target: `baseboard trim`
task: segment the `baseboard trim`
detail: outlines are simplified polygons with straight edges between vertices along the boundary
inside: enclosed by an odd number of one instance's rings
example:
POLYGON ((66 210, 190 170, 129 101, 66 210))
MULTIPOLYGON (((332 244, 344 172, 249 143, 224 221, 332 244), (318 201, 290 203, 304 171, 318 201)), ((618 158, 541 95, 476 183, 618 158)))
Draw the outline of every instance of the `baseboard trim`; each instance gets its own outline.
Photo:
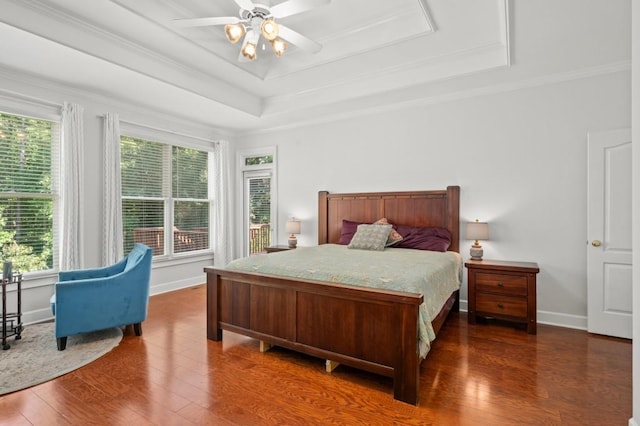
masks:
POLYGON ((635 418, 630 418, 629 421, 629 426, 639 426, 637 422, 633 419, 635 418))
POLYGON ((580 330, 587 330, 587 317, 585 316, 574 315, 547 311, 537 311, 537 322, 540 324, 544 324, 580 330))
POLYGON ((41 309, 34 310, 27 312, 23 312, 21 320, 24 325, 28 325, 53 320, 54 318, 52 314, 51 309, 48 307, 41 309))
POLYGON ((205 278, 201 275, 196 276, 179 280, 160 284, 151 286, 150 291, 150 296, 153 296, 174 291, 198 285, 204 284, 203 279, 205 278))

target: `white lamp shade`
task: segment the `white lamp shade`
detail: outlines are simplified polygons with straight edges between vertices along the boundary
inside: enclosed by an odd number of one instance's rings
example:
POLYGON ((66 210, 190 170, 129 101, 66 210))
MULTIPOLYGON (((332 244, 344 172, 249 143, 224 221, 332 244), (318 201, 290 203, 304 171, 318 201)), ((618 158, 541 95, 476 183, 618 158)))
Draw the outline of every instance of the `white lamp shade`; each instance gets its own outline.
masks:
POLYGON ((301 232, 301 222, 295 219, 291 219, 286 222, 285 231, 286 232, 292 234, 300 234, 301 232))
POLYGON ((480 222, 476 221, 477 222, 468 222, 466 226, 466 236, 468 240, 489 240, 489 230, 488 223, 484 222, 480 222))

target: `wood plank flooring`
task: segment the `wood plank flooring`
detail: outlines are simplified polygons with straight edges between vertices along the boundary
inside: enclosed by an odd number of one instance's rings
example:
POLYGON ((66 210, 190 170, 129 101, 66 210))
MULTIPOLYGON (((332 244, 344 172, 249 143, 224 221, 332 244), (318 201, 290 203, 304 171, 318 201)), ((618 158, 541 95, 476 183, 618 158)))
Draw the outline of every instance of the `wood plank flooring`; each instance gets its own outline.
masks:
POLYGON ((0 397, 0 425, 277 425, 392 425, 626 425, 631 415, 631 342, 626 340, 602 337, 575 330, 540 325, 535 336, 505 324, 467 324, 465 313, 453 314, 443 328, 421 370, 420 406, 416 407, 393 400, 392 380, 342 366, 329 375, 324 370, 324 361, 278 348, 260 354, 258 341, 225 332, 223 342, 206 341, 205 286, 197 287, 151 297, 148 320, 143 324, 143 336, 137 337, 128 328, 120 345, 103 357, 89 365, 50 382, 0 397))

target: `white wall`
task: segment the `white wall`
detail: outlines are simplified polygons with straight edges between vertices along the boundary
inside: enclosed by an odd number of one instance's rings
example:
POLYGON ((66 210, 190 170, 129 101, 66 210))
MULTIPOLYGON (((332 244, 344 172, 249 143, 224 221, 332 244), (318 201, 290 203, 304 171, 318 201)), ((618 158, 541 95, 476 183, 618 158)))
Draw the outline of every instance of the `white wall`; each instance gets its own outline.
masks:
MULTIPOLYGON (((587 132, 630 127, 630 80, 628 70, 576 80, 392 111, 300 128, 244 136, 237 142, 240 150, 269 144, 278 148, 278 222, 282 231, 286 217, 293 215, 302 219, 302 235, 297 236, 301 246, 315 244, 317 239, 317 190, 339 192, 440 189, 450 185, 461 185, 461 221, 479 219, 489 221, 491 240, 483 243, 486 258, 538 262, 541 271, 538 277, 538 321, 586 329, 587 297, 586 274, 586 194, 587 132)), ((467 259, 470 241, 462 240, 462 253, 467 259)), ((279 232, 279 243, 285 243, 286 234, 279 232)), ((460 296, 466 300, 466 284, 460 296)))
MULTIPOLYGON (((121 119, 203 138, 226 138, 227 135, 214 132, 211 128, 194 123, 185 122, 129 104, 121 104, 106 95, 86 93, 76 88, 71 88, 40 80, 31 80, 23 75, 17 76, 4 72, 0 74, 0 106, 11 93, 32 98, 48 103, 62 105, 64 101, 80 103, 85 109, 84 116, 85 141, 83 165, 85 210, 82 237, 85 247, 85 267, 93 267, 100 266, 102 262, 103 203, 103 121, 101 117, 107 112, 117 112, 121 119)), ((152 295, 205 282, 204 267, 212 265, 213 256, 209 254, 194 258, 163 261, 155 261, 153 266, 150 291, 152 295)), ((50 318, 49 298, 53 293, 53 284, 58 276, 53 274, 35 278, 27 276, 23 286, 23 322, 28 323, 50 318)), ((9 296, 11 301, 16 299, 13 291, 9 296)))

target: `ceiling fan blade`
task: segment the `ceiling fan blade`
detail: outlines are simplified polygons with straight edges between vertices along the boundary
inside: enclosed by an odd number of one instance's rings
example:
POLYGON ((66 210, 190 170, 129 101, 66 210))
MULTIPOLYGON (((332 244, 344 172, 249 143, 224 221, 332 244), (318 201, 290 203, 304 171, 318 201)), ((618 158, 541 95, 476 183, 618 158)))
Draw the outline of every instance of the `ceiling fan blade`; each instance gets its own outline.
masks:
POLYGON ((331 0, 289 0, 271 7, 270 10, 271 14, 276 18, 281 18, 304 12, 311 9, 327 4, 331 3, 331 0))
POLYGON ((236 17, 209 17, 207 18, 197 18, 177 19, 173 20, 176 26, 183 27, 191 27, 210 26, 232 24, 236 24, 241 22, 241 19, 236 17))
POLYGON ((311 53, 317 53, 322 49, 322 45, 318 43, 283 25, 279 24, 279 37, 293 44, 302 49, 310 52, 311 53))
POLYGON ((251 11, 252 10, 256 7, 255 6, 251 0, 234 0, 237 5, 241 8, 245 10, 251 11))

